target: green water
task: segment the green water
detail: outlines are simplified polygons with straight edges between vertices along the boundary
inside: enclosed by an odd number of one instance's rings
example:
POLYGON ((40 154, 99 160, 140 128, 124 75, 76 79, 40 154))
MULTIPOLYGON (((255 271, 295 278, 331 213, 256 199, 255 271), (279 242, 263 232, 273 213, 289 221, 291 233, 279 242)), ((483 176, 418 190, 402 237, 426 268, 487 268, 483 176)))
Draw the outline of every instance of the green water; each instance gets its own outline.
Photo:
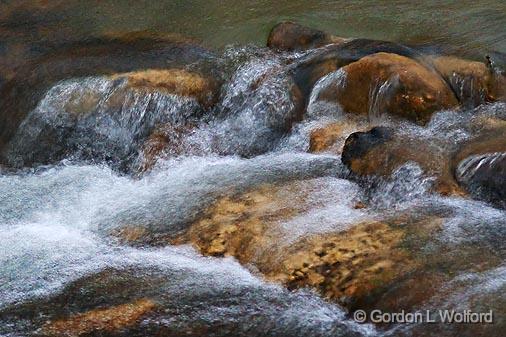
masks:
POLYGON ((485 49, 506 52, 506 2, 486 0, 437 1, 433 0, 417 1, 382 0, 376 1, 336 1, 280 0, 276 1, 258 0, 187 0, 183 1, 165 0, 151 1, 141 0, 87 1, 0 1, 0 7, 4 7, 3 16, 0 9, 0 34, 9 20, 18 23, 16 34, 10 34, 10 38, 55 40, 87 37, 113 31, 155 30, 161 32, 175 32, 198 38, 207 46, 221 48, 228 44, 264 43, 269 30, 277 22, 288 19, 325 30, 344 37, 363 37, 389 40, 407 43, 449 45, 461 52, 476 51, 485 49), (13 12, 12 7, 25 14, 31 10, 34 14, 28 25, 23 25, 23 16, 4 13, 13 12))

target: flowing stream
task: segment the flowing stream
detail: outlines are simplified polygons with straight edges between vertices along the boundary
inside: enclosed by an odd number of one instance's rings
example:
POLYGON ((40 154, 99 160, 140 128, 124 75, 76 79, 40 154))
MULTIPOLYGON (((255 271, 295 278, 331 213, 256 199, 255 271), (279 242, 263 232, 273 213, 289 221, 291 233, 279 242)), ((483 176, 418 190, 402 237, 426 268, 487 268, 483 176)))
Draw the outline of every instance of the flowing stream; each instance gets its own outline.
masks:
MULTIPOLYGON (((304 118, 298 120, 288 65, 302 58, 304 53, 275 54, 265 48, 251 45, 246 47, 226 47, 220 58, 228 71, 215 108, 204 112, 194 99, 171 94, 147 94, 126 88, 125 84, 103 76, 78 77, 55 83, 22 121, 6 151, 9 164, 17 168, 49 156, 53 163, 18 170, 0 166, 0 336, 39 336, 46 321, 66 302, 71 311, 87 310, 95 304, 118 303, 122 295, 131 299, 151 297, 167 309, 142 321, 142 331, 165 331, 168 336, 187 331, 215 336, 406 336, 422 331, 418 325, 377 326, 355 323, 345 308, 310 289, 287 290, 284 286, 266 279, 254 266, 242 264, 232 257, 205 257, 190 244, 129 245, 110 234, 133 225, 175 239, 219 200, 268 186, 280 186, 280 209, 287 209, 298 203, 306 205, 289 218, 275 222, 284 246, 311 235, 345 231, 358 223, 379 220, 403 214, 428 214, 442 219, 441 230, 421 245, 420 251, 435 251, 444 256, 472 249, 494 253, 493 266, 453 271, 440 289, 432 289, 428 301, 418 308, 485 309, 488 302, 504 328, 506 296, 506 212, 493 203, 433 193, 434 177, 425 173, 415 161, 401 166, 387 179, 364 181, 353 179, 338 153, 308 153, 311 131, 346 118, 339 106, 318 100, 321 90, 330 85, 341 86, 343 79, 339 70, 322 78, 313 86, 304 118), (180 149, 159 159, 150 171, 134 174, 140 164, 139 147, 158 123, 196 126, 178 139, 180 149), (96 97, 93 113, 79 121, 67 112, 77 108, 86 97, 96 97), (126 282, 117 293, 96 290, 108 282, 126 282), (89 300, 96 291, 100 296, 85 303, 71 296, 73 287, 80 287, 80 294, 89 300), (124 104, 110 115, 117 92, 126 96, 124 104), (366 202, 367 208, 357 207, 357 202, 366 202)), ((75 36, 96 34, 98 30, 136 30, 151 28, 196 36, 220 48, 229 42, 240 44, 264 42, 265 26, 282 18, 299 18, 305 23, 318 23, 321 28, 351 36, 365 36, 422 44, 430 42, 452 45, 452 49, 474 51, 484 47, 506 53, 505 32, 496 32, 506 21, 504 4, 496 1, 430 2, 417 12, 414 2, 395 1, 400 7, 393 12, 380 1, 373 5, 367 2, 290 1, 289 6, 262 1, 249 3, 228 1, 224 4, 161 1, 147 9, 142 2, 92 2, 94 10, 87 14, 78 10, 84 5, 71 1, 62 13, 72 12, 68 26, 75 36), (444 13, 455 13, 451 19, 444 13)), ((456 143, 470 139, 473 131, 469 121, 481 117, 505 118, 506 105, 498 103, 458 112, 438 111, 426 127, 391 120, 382 114, 379 102, 388 95, 388 83, 377 86, 372 93, 368 126, 389 126, 420 143, 429 142, 440 151, 452 150, 456 143)), ((462 179, 468 178, 467 163, 460 167, 462 179)), ((471 159, 494 161, 496 157, 471 159)), ((362 129, 351 127, 348 134, 362 129)), ((48 16, 49 28, 55 19, 48 16)), ((58 38, 55 31, 48 38, 58 38)))

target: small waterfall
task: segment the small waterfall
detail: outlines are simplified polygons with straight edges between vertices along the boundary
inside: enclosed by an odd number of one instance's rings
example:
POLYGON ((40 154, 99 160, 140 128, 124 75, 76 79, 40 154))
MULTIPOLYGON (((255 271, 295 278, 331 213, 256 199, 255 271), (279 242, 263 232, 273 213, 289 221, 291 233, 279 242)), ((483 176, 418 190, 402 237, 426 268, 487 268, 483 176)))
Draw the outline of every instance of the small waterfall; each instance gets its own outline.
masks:
POLYGON ((417 163, 412 162, 408 162, 393 172, 391 177, 386 181, 382 181, 375 187, 370 187, 371 196, 370 201, 373 206, 382 209, 391 210, 397 207, 403 207, 407 204, 427 197, 434 181, 434 178, 425 176, 424 172, 417 163))
POLYGON ((307 118, 312 119, 323 116, 332 117, 339 117, 343 114, 342 109, 337 102, 331 102, 322 97, 326 91, 337 91, 346 85, 346 72, 341 68, 338 70, 326 75, 316 82, 311 92, 307 109, 307 118))
POLYGON ((259 52, 243 61, 242 49, 233 51, 228 51, 232 63, 238 63, 228 83, 223 87, 220 102, 209 117, 203 120, 194 131, 183 141, 187 148, 199 149, 199 153, 206 154, 236 155, 249 157, 267 152, 273 149, 281 138, 290 131, 294 122, 302 118, 302 108, 296 87, 288 72, 283 57, 267 52, 259 52))
POLYGON ((28 165, 52 163, 68 157, 99 162, 107 162, 117 167, 124 167, 134 155, 140 143, 157 124, 168 123, 179 125, 184 124, 202 114, 202 107, 192 98, 182 97, 158 91, 147 92, 141 89, 129 88, 125 80, 115 80, 103 77, 91 77, 61 82, 50 89, 38 105, 23 121, 8 148, 6 157, 11 165, 19 167, 28 165))
POLYGON ((391 101, 392 97, 399 86, 399 79, 398 75, 396 75, 383 82, 378 81, 370 86, 369 90, 368 109, 368 116, 369 120, 372 125, 377 125, 381 124, 382 118, 385 114, 388 102, 391 101))
POLYGON ((470 156, 459 163, 456 169, 456 179, 468 189, 472 194, 481 199, 492 202, 502 208, 506 208, 505 198, 506 196, 506 183, 504 180, 504 176, 506 168, 506 153, 496 153, 498 152, 479 155, 474 155, 470 156))

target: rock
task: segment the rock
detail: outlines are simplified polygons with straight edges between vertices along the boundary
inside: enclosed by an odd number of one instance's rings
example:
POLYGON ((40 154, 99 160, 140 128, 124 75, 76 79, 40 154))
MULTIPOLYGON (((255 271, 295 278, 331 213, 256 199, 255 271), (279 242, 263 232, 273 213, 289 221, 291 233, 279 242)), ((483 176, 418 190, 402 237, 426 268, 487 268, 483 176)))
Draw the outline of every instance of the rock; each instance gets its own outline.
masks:
POLYGON ((332 36, 322 31, 303 26, 293 22, 282 22, 273 27, 268 37, 267 46, 272 49, 283 51, 298 51, 321 47, 322 46, 333 43, 340 43, 346 40, 345 39, 332 36))
POLYGON ((503 208, 506 208, 506 152, 497 152, 480 155, 475 155, 468 157, 459 163, 456 172, 457 181, 463 185, 477 197, 481 199, 489 201, 503 208))
MULTIPOLYGON (((238 267, 235 263, 188 255, 188 250, 183 254, 174 254, 172 258, 159 264, 155 261, 147 262, 148 266, 95 271, 70 283, 57 293, 45 297, 41 296, 29 301, 15 304, 0 309, 0 333, 9 335, 51 337, 55 336, 138 337, 172 336, 176 337, 191 336, 195 337, 208 336, 224 337, 229 336, 245 337, 266 336, 294 336, 302 330, 313 336, 321 335, 322 326, 332 335, 360 336, 342 320, 342 316, 331 320, 320 318, 316 315, 304 325, 293 324, 294 319, 300 321, 308 318, 308 314, 327 305, 329 309, 338 310, 312 295, 295 294, 262 282, 238 267), (280 315, 288 320, 279 320, 280 315)), ((161 251, 161 259, 168 257, 161 251)))
POLYGON ((460 102, 466 107, 475 107, 483 103, 494 101, 496 97, 494 85, 494 75, 491 69, 485 63, 466 60, 451 56, 440 56, 438 57, 433 57, 431 61, 435 68, 450 86, 460 102))
POLYGON ((416 265, 408 251, 399 247, 404 236, 404 232, 391 228, 387 223, 369 223, 359 224, 344 232, 324 235, 302 240, 289 247, 282 262, 278 266, 276 272, 271 272, 268 276, 277 279, 281 278, 290 289, 308 287, 315 289, 327 298, 332 299, 352 310, 356 308, 366 308, 367 300, 388 288, 400 278, 413 271, 416 265))
MULTIPOLYGON (((166 141, 173 139, 172 143, 179 141, 183 130, 196 121, 214 104, 219 88, 214 81, 194 72, 176 69, 148 70, 104 77, 81 78, 60 83, 51 89, 33 111, 29 113, 12 139, 6 146, 3 155, 7 163, 14 167, 32 166, 57 162, 65 157, 96 162, 105 162, 122 171, 128 171, 140 148, 156 126, 163 125, 173 129, 166 141)), ((155 133, 152 139, 147 145, 146 154, 149 158, 155 152, 152 143, 159 138, 155 133)))
POLYGON ((389 177, 400 167, 409 162, 413 162, 419 165, 427 176, 432 176, 436 178, 433 189, 444 195, 466 195, 454 180, 448 151, 436 144, 432 144, 396 133, 392 128, 384 127, 376 127, 366 132, 357 132, 350 135, 346 140, 342 154, 342 161, 353 173, 359 176, 378 176, 384 178, 389 177))
POLYGON ((289 69, 296 83, 300 89, 304 97, 308 98, 315 83, 322 77, 362 58, 380 52, 393 53, 411 58, 423 60, 422 55, 410 48, 391 42, 366 39, 351 39, 339 44, 333 44, 308 52, 290 66, 289 69))
POLYGON ((96 309, 83 313, 74 315, 67 318, 58 320, 45 324, 42 328, 42 335, 49 336, 78 336, 87 335, 90 333, 113 333, 139 323, 143 316, 152 311, 156 304, 148 299, 141 299, 134 302, 120 305, 104 309, 96 309))
POLYGON ((190 148, 185 144, 185 138, 189 136, 193 130, 194 126, 190 125, 182 126, 174 126, 170 124, 166 124, 156 127, 147 139, 142 146, 139 156, 136 161, 135 167, 135 171, 140 173, 148 171, 153 167, 160 158, 166 158, 183 154, 189 155, 198 153, 198 149, 190 148))
POLYGON ((498 101, 506 102, 506 71, 503 73, 495 73, 494 76, 494 82, 493 91, 495 95, 495 99, 498 101))
POLYGON ((322 127, 317 128, 310 133, 310 137, 309 152, 315 153, 326 152, 330 152, 340 154, 344 145, 346 138, 352 133, 364 129, 366 125, 365 121, 361 121, 348 118, 349 119, 328 124, 322 127))
POLYGON ((45 49, 43 53, 29 62, 18 67, 18 71, 13 78, 4 83, 0 91, 0 148, 0 153, 4 146, 13 136, 21 122, 29 112, 33 110, 48 90, 58 82, 67 79, 79 77, 99 75, 110 75, 144 69, 157 69, 180 68, 191 63, 209 61, 215 58, 214 54, 188 39, 173 35, 163 35, 146 32, 139 32, 126 34, 112 34, 103 37, 65 43, 45 49))
POLYGON ((276 229, 275 222, 286 221, 301 211, 294 202, 294 207, 283 208, 278 206, 280 194, 275 194, 274 199, 269 189, 250 192, 236 199, 223 199, 210 209, 208 215, 192 226, 188 238, 203 254, 214 256, 233 256, 245 265, 252 265, 269 279, 284 284, 291 289, 307 287, 313 288, 326 297, 342 304, 351 309, 358 305, 366 306, 366 299, 384 290, 393 282, 413 269, 416 263, 410 258, 410 254, 399 246, 404 236, 402 231, 390 228, 387 224, 376 222, 360 224, 339 233, 329 233, 299 239, 294 242, 282 238, 283 234, 276 229))
POLYGON ((491 202, 499 207, 506 208, 506 130, 504 120, 502 124, 497 124, 484 131, 482 135, 476 137, 465 144, 461 147, 452 160, 456 178, 459 183, 476 198, 491 202))
POLYGON ((374 118, 385 113, 423 124, 427 123, 435 111, 454 108, 458 105, 458 101, 450 88, 440 76, 415 60, 399 55, 388 53, 378 53, 363 58, 342 68, 342 78, 339 78, 337 83, 331 83, 326 89, 320 90, 319 95, 320 100, 338 103, 345 112, 364 115, 374 118))
POLYGON ((123 74, 116 74, 110 77, 114 80, 121 80, 126 79, 128 88, 150 91, 156 90, 180 96, 195 98, 204 108, 209 108, 216 103, 219 90, 219 86, 213 79, 205 77, 197 73, 179 69, 150 69, 148 70, 139 71, 123 74))
POLYGON ((271 186, 265 186, 231 198, 224 198, 216 202, 199 221, 195 222, 180 243, 190 242, 204 254, 214 256, 233 256, 245 266, 250 266, 270 280, 282 283, 290 289, 311 287, 325 297, 339 303, 352 311, 356 309, 370 310, 375 309, 396 311, 420 309, 434 294, 430 289, 440 289, 457 273, 468 270, 486 270, 501 264, 500 254, 492 253, 489 247, 477 247, 473 244, 452 245, 450 250, 443 242, 434 239, 443 231, 445 218, 451 216, 453 210, 444 208, 428 209, 423 206, 393 215, 384 215, 382 219, 359 221, 341 230, 329 229, 323 232, 293 237, 288 236, 279 224, 291 224, 290 219, 306 213, 307 202, 305 198, 312 199, 302 191, 271 186), (417 284, 424 289, 412 290, 413 284, 417 284))

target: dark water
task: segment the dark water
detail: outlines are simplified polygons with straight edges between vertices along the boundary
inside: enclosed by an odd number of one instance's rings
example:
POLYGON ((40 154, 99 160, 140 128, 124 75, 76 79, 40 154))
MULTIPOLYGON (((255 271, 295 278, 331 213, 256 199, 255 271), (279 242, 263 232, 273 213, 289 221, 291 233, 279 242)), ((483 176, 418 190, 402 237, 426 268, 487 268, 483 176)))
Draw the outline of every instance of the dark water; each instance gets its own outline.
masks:
POLYGON ((425 1, 421 3, 409 1, 301 1, 295 0, 265 1, 201 1, 197 0, 181 1, 74 1, 1 1, 0 30, 4 41, 16 42, 44 40, 49 41, 84 38, 110 32, 121 32, 145 30, 182 34, 200 39, 208 46, 219 48, 229 44, 264 43, 267 35, 272 26, 282 20, 294 20, 306 25, 325 30, 339 36, 373 38, 415 44, 436 44, 452 46, 462 51, 479 50, 485 49, 506 52, 506 35, 503 27, 506 23, 506 4, 501 1, 447 1, 425 1))

